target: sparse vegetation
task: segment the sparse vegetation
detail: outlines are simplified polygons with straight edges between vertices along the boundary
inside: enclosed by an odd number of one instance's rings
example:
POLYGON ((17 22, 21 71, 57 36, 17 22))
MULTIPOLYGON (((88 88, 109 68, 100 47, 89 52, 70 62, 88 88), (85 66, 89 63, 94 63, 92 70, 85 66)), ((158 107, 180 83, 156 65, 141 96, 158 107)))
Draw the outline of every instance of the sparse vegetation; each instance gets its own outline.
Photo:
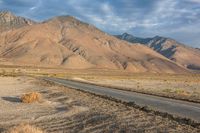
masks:
POLYGON ((15 77, 20 75, 20 73, 15 71, 16 70, 5 71, 7 70, 3 69, 1 70, 0 71, 0 76, 3 77, 15 77))
MULTIPOLYGON (((45 133, 46 132, 90 132, 94 131, 103 132, 127 132, 131 131, 136 132, 198 132, 199 130, 186 124, 180 124, 173 120, 142 111, 127 105, 99 97, 73 89, 70 89, 66 87, 54 85, 50 85, 42 80, 38 80, 30 77, 21 76, 16 78, 10 77, 1 77, 0 88, 0 97, 8 96, 11 99, 4 99, 0 98, 1 111, 0 120, 0 132, 3 131, 7 130, 8 133, 38 133, 38 130, 29 131, 27 130, 23 131, 24 127, 17 126, 18 128, 12 126, 17 125, 26 121, 30 121, 30 128, 32 128, 32 124, 39 128, 43 129, 45 133), (21 95, 27 92, 38 92, 38 90, 43 90, 39 92, 45 99, 43 103, 37 104, 25 104, 19 103, 15 101, 16 99, 12 96, 21 95), (13 128, 6 130, 11 127, 13 128)), ((140 91, 143 87, 145 89, 141 91, 145 91, 146 84, 145 80, 140 81, 136 80, 131 80, 130 82, 124 81, 119 84, 134 83, 136 86, 138 81, 141 86, 140 91)), ((185 89, 182 86, 178 87, 166 87, 160 86, 164 89, 168 88, 172 89, 172 93, 176 88, 185 89)), ((151 90, 159 87, 157 83, 155 88, 148 86, 151 90)), ((117 80, 112 80, 117 84, 117 80)), ((101 80, 103 81, 107 80, 102 78, 101 80)), ((147 83, 151 83, 152 83, 152 80, 147 83)), ((197 90, 198 92, 198 85, 197 90)))
POLYGON ((21 124, 17 126, 12 128, 5 132, 6 133, 45 133, 40 129, 35 127, 28 124, 21 124))
POLYGON ((179 95, 188 96, 190 95, 190 93, 182 89, 177 89, 173 92, 179 95))
POLYGON ((172 92, 172 89, 164 89, 163 92, 170 93, 172 92))
POLYGON ((33 93, 30 93, 22 95, 21 100, 23 103, 29 103, 40 102, 42 98, 41 94, 36 92, 31 92, 33 93))

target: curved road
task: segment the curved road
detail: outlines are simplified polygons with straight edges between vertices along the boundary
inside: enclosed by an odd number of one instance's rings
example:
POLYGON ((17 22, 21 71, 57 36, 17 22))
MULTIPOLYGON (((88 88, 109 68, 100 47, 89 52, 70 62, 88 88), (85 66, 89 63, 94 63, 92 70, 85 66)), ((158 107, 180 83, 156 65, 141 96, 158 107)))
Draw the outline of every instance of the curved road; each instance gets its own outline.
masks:
POLYGON ((166 112, 180 117, 189 118, 199 123, 200 121, 200 104, 177 100, 161 97, 144 94, 134 92, 119 90, 111 88, 98 86, 99 85, 94 85, 85 83, 68 80, 64 79, 56 78, 45 77, 42 79, 49 81, 63 85, 67 87, 68 87, 85 91, 95 94, 111 97, 115 99, 127 102, 134 102, 138 105, 143 106, 148 106, 152 108, 161 112, 166 112))

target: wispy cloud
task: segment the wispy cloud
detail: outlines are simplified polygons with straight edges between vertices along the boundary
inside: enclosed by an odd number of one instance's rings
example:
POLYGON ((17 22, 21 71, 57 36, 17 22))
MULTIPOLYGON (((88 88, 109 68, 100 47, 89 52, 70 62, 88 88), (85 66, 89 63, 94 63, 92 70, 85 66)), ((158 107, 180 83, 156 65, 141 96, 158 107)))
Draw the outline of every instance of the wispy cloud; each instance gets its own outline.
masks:
POLYGON ((110 13, 109 14, 113 13, 111 5, 107 3, 103 3, 102 5, 101 3, 101 10, 106 13, 110 13))
POLYGON ((34 6, 30 8, 30 10, 34 10, 38 7, 34 6))

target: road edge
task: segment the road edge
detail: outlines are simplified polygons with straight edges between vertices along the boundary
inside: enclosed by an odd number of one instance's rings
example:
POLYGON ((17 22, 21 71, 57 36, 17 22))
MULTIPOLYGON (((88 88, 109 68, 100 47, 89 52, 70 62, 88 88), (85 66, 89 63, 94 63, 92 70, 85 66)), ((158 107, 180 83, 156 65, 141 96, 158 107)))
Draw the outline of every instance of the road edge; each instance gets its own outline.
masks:
POLYGON ((40 78, 40 80, 42 80, 53 85, 56 85, 66 87, 70 89, 76 89, 78 91, 93 95, 98 97, 113 101, 119 103, 123 104, 129 107, 132 107, 138 109, 147 113, 149 113, 166 118, 170 120, 173 120, 181 124, 184 124, 192 126, 192 127, 200 129, 200 123, 189 118, 186 118, 182 117, 167 113, 168 112, 162 112, 151 108, 147 106, 141 106, 137 104, 134 102, 128 102, 116 99, 112 97, 103 95, 97 94, 90 92, 86 91, 73 87, 69 87, 61 83, 55 82, 56 81, 51 81, 47 79, 40 78))

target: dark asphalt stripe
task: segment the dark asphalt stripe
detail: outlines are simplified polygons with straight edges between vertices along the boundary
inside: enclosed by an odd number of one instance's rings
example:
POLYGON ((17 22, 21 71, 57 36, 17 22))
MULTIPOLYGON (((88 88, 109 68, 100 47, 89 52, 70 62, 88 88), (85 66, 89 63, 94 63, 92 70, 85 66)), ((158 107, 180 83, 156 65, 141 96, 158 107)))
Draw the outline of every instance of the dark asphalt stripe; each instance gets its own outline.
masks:
POLYGON ((101 86, 84 83, 68 80, 56 78, 52 78, 46 77, 43 79, 47 80, 61 84, 67 87, 69 87, 85 91, 95 94, 111 97, 116 99, 119 100, 127 102, 134 102, 138 105, 143 106, 147 106, 151 108, 162 112, 166 112, 180 117, 189 118, 198 122, 200 122, 200 104, 196 103, 194 103, 178 100, 171 99, 155 96, 133 92, 120 90, 115 89, 106 87, 101 87, 101 86))

